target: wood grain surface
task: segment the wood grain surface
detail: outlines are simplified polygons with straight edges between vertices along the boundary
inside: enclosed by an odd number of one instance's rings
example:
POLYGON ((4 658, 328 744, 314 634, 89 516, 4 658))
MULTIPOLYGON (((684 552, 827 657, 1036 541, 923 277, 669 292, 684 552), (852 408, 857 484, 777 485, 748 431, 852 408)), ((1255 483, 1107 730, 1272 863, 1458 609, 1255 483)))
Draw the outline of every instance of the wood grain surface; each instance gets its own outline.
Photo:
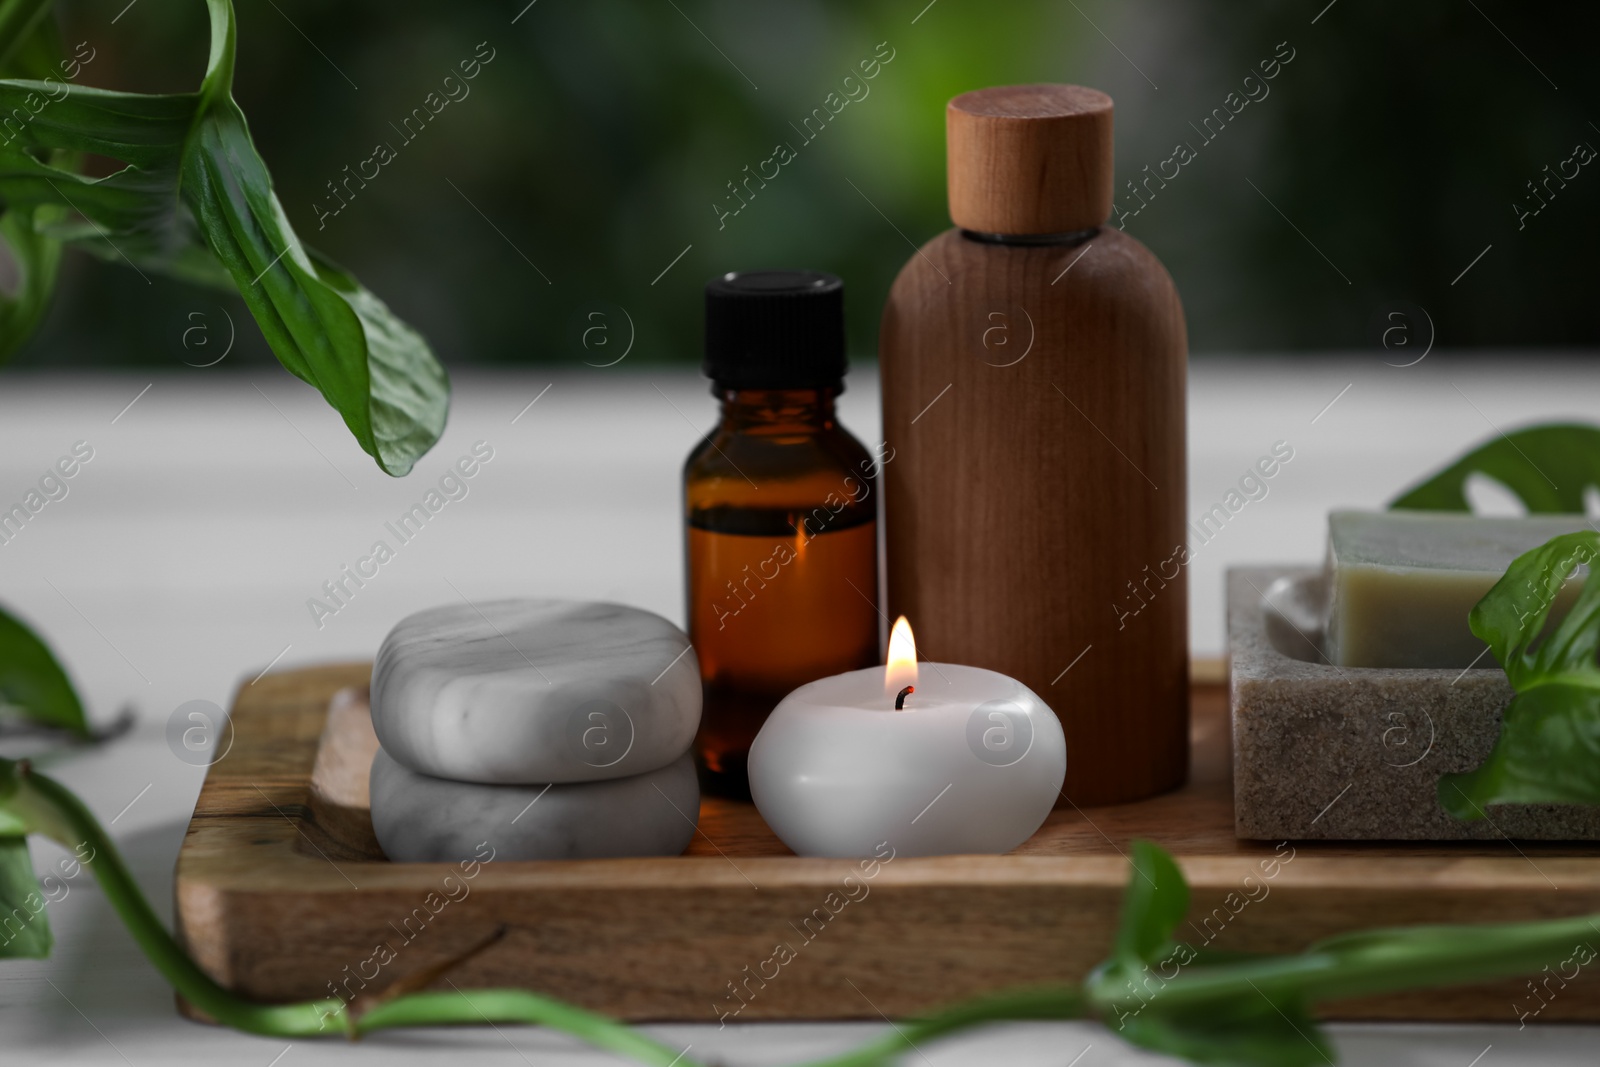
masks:
MULTIPOLYGON (((364 817, 366 763, 374 749, 360 693, 371 667, 353 664, 267 675, 237 697, 234 746, 209 772, 177 863, 176 906, 179 933, 200 964, 221 983, 255 997, 278 1000, 374 991, 400 975, 452 958, 504 925, 506 938, 449 975, 459 987, 528 986, 625 1018, 694 1021, 897 1017, 1012 983, 1079 980, 1110 948, 1133 838, 1153 838, 1175 853, 1194 891, 1187 939, 1225 951, 1288 951, 1334 933, 1382 925, 1527 919, 1600 911, 1600 847, 1486 842, 1426 846, 1334 845, 1238 841, 1232 836, 1226 696, 1213 666, 1194 685, 1193 775, 1182 790, 1133 805, 1057 810, 1029 843, 1008 856, 894 857, 868 875, 852 862, 789 855, 748 804, 706 799, 696 840, 684 857, 547 863, 484 862, 469 874, 454 864, 391 864, 381 858, 364 817)), ((1513 1020, 1529 993, 1517 981, 1341 1003, 1330 1014, 1345 1018, 1513 1020)), ((1539 1020, 1600 1018, 1600 983, 1574 981, 1546 1006, 1539 1020)))
POLYGON ((923 659, 985 667, 1021 680, 1058 713, 1069 751, 1065 796, 1081 805, 1129 802, 1178 787, 1185 780, 1188 638, 1185 424, 1185 329, 1177 295, 1161 263, 1137 240, 1112 227, 1076 244, 1019 246, 982 243, 951 230, 929 242, 900 272, 884 309, 880 347, 885 441, 895 450, 883 473, 888 615, 909 617, 923 659))
POLYGON ((1044 84, 995 87, 971 91, 951 99, 946 111, 949 216, 959 228, 994 234, 1060 234, 1098 227, 1113 213, 1113 104, 1110 97, 1096 90, 1074 85, 1044 84))

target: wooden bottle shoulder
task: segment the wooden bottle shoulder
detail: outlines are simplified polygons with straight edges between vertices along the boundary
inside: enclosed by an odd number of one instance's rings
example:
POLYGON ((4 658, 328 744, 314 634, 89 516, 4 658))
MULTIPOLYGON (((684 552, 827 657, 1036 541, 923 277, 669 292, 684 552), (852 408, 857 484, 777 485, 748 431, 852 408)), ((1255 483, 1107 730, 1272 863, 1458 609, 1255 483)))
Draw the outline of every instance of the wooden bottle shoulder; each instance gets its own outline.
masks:
POLYGON ((936 237, 908 262, 893 287, 884 312, 880 352, 884 439, 893 459, 882 468, 889 617, 910 616, 926 658, 985 667, 1018 679, 1045 699, 1061 718, 1070 754, 1064 795, 1077 804, 1122 802, 1170 789, 1183 780, 1187 760, 1186 572, 1170 564, 1186 541, 1186 341, 1181 308, 1171 280, 1156 258, 1133 238, 1109 229, 1076 246, 1006 246, 977 242, 953 232, 936 237))
POLYGON ((882 348, 884 359, 895 359, 897 343, 903 338, 914 344, 937 340, 940 347, 983 348, 985 331, 998 314, 1046 326, 1080 351, 1104 348, 1183 357, 1187 349, 1182 307, 1170 276, 1158 259, 1138 240, 1117 229, 1104 229, 1078 245, 1002 245, 971 240, 954 229, 936 236, 911 257, 894 282, 884 310, 882 348))

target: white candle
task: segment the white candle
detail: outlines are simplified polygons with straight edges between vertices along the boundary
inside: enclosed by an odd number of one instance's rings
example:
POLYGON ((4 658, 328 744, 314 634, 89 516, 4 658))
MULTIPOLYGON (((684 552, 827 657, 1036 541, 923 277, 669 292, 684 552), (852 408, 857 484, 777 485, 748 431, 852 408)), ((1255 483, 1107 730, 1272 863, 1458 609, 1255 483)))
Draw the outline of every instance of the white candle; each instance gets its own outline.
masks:
POLYGON ((785 697, 769 717, 751 747, 748 766, 751 791, 760 813, 779 838, 800 856, 866 857, 886 842, 898 856, 1004 852, 1021 844, 1043 824, 1063 783, 1066 763, 1065 738, 1055 714, 1036 694, 1014 679, 979 667, 917 662, 909 626, 903 616, 893 628, 888 666, 848 672, 804 685, 785 697), (896 699, 909 686, 900 710, 896 699))

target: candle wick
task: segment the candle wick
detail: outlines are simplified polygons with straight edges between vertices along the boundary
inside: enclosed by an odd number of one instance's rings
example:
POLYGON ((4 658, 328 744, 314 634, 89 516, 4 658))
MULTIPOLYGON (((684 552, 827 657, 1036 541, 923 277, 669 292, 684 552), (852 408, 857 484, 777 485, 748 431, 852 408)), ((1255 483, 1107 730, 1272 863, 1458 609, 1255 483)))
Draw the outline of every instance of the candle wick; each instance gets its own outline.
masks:
POLYGON ((895 699, 894 708, 896 711, 904 710, 904 703, 907 696, 915 691, 914 686, 908 686, 899 691, 895 699))

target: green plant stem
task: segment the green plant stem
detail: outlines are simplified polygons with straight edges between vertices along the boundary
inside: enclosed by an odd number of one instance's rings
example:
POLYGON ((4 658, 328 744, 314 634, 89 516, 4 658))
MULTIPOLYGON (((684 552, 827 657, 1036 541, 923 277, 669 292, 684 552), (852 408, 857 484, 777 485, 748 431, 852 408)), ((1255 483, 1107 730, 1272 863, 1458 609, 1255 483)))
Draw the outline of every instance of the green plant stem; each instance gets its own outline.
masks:
MULTIPOLYGON (((1069 986, 1026 987, 980 998, 897 1024, 888 1033, 849 1053, 815 1062, 811 1067, 871 1067, 949 1033, 1003 1021, 1081 1018, 1090 1015, 1109 1019, 1150 1006, 1179 1013, 1261 996, 1319 1001, 1477 982, 1535 972, 1585 943, 1600 941, 1600 915, 1473 927, 1438 926, 1376 931, 1333 938, 1294 956, 1192 966, 1164 983, 1148 998, 1133 993, 1118 970, 1095 972, 1081 991, 1069 986)), ((181 997, 220 1023, 250 1033, 284 1037, 355 1036, 395 1027, 508 1023, 543 1025, 654 1067, 692 1066, 696 1061, 622 1023, 528 991, 511 989, 426 992, 350 1005, 338 997, 277 1005, 251 1002, 219 986, 195 964, 162 925, 97 820, 70 790, 18 763, 0 805, 11 826, 43 834, 82 855, 140 948, 181 997)))
POLYGON ((95 818, 71 792, 47 776, 36 774, 19 765, 17 787, 8 807, 32 829, 44 834, 70 850, 92 849, 86 862, 129 932, 163 977, 194 1006, 222 1023, 253 1033, 286 1036, 308 1036, 327 1031, 329 1019, 340 1015, 343 1003, 336 998, 290 1005, 265 1005, 248 1002, 225 990, 199 969, 161 924, 116 849, 95 818))
POLYGON ((1021 987, 972 999, 930 1014, 891 1024, 890 1032, 857 1049, 839 1056, 813 1062, 803 1067, 875 1067, 898 1053, 917 1048, 919 1042, 932 1040, 960 1030, 1007 1021, 1076 1019, 1085 1016, 1085 1002, 1081 992, 1073 986, 1021 987))
POLYGON ((412 994, 379 1004, 365 1011, 354 1023, 357 1036, 376 1030, 400 1027, 511 1022, 545 1026, 578 1036, 592 1045, 659 1067, 693 1065, 697 1062, 630 1027, 584 1009, 523 990, 511 989, 476 989, 412 994))
MULTIPOLYGON (((1206 966, 1197 965, 1161 985, 1147 1000, 1168 1011, 1217 1003, 1234 996, 1295 995, 1312 1002, 1475 983, 1536 972, 1573 951, 1580 942, 1600 942, 1600 914, 1572 918, 1497 925, 1437 926, 1370 931, 1324 941, 1297 955, 1206 966)), ((1115 973, 1087 983, 1092 1004, 1107 1017, 1114 1018, 1118 1008, 1137 1011, 1147 1002, 1127 989, 1115 973)))
POLYGON ((377 1003, 363 1012, 352 1013, 348 1004, 338 997, 278 1005, 252 1002, 224 989, 202 971, 161 924, 104 829, 76 796, 60 784, 19 764, 16 769, 14 793, 1 799, 9 813, 31 831, 44 834, 71 851, 87 845, 87 865, 138 945, 166 980, 189 1003, 223 1025, 254 1034, 289 1037, 347 1034, 353 1038, 379 1029, 413 1026, 508 1023, 544 1025, 655 1067, 697 1067, 697 1062, 621 1023, 562 1002, 523 990, 507 989, 413 994, 377 1003))

